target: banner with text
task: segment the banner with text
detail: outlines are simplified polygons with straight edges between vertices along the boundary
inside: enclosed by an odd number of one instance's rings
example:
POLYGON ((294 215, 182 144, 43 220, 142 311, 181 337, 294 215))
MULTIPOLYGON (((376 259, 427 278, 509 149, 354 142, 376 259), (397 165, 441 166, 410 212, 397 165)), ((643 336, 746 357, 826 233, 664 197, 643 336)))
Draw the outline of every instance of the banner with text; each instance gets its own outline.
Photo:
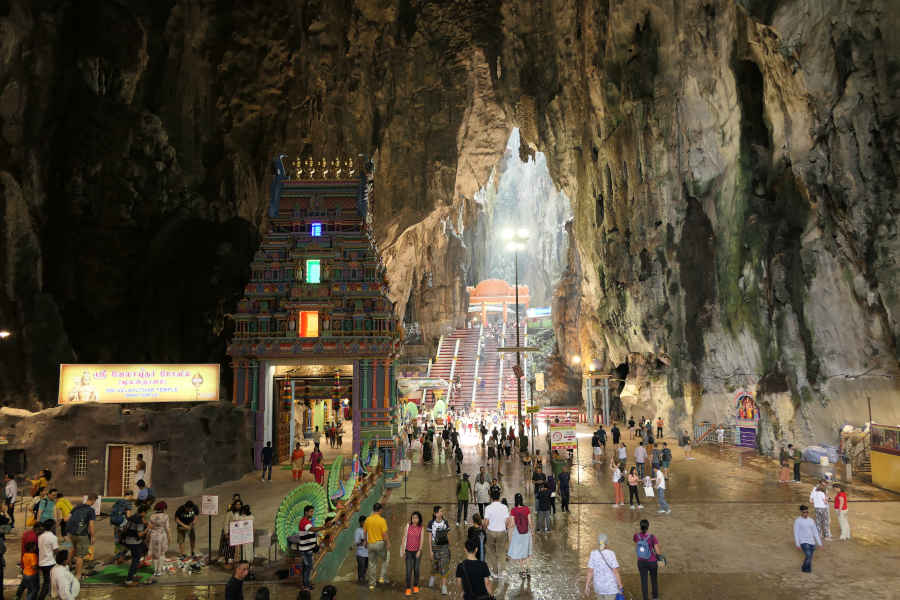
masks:
POLYGON ((217 401, 219 397, 219 364, 96 364, 60 364, 60 371, 58 404, 93 402, 116 403, 162 402, 217 401))
POLYGON ((574 423, 569 422, 565 423, 551 424, 550 428, 551 448, 561 450, 576 449, 577 445, 576 428, 574 423))

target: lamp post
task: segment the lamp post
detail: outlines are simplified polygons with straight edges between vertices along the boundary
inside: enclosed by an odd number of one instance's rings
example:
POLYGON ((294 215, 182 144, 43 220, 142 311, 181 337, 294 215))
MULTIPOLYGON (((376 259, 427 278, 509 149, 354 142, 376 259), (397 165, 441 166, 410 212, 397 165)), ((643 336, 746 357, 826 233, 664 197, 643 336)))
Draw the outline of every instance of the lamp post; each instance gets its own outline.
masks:
POLYGON ((521 348, 519 325, 518 262, 518 251, 525 248, 525 244, 529 236, 528 229, 520 228, 516 230, 508 229, 504 231, 503 236, 508 242, 507 249, 514 253, 515 316, 516 338, 516 369, 517 395, 517 414, 519 439, 522 440, 524 436, 524 424, 522 418, 521 355, 519 348, 521 348))

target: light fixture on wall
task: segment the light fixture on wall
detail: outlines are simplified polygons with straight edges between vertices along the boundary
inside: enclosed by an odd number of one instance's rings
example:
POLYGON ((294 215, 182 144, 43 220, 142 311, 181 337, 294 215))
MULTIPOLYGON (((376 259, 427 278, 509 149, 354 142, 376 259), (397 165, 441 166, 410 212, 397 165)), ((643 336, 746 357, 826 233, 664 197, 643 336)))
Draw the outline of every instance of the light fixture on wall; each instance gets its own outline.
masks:
POLYGON ((4 329, 0 329, 0 340, 4 340, 10 337, 13 334, 8 330, 4 329))

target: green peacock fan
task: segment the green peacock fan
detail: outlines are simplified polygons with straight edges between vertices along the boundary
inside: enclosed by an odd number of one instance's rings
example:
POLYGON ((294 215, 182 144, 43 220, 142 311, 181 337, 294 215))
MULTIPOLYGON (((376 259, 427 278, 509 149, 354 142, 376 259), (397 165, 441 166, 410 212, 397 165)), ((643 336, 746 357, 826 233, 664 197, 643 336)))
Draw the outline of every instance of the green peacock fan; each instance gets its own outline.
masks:
POLYGON ((299 532, 299 523, 303 515, 304 506, 310 505, 314 506, 314 523, 317 527, 322 525, 329 511, 328 499, 324 488, 316 482, 308 482, 300 485, 287 494, 279 507, 275 519, 275 527, 279 545, 282 551, 287 551, 288 545, 287 538, 299 532))
POLYGON ((339 454, 330 466, 328 478, 327 482, 328 496, 330 507, 334 507, 336 501, 344 497, 345 491, 341 476, 343 457, 339 454))

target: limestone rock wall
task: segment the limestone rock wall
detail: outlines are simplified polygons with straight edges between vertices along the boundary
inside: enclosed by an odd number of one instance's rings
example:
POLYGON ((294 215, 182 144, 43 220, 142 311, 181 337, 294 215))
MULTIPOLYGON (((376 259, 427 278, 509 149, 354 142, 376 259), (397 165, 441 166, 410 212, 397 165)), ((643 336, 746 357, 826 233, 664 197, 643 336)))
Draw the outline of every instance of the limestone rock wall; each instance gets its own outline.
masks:
POLYGON ((0 347, 0 395, 19 405, 51 404, 59 360, 220 360, 229 326, 224 316, 237 299, 264 218, 267 166, 274 152, 372 155, 377 166, 376 224, 398 313, 413 316, 431 341, 464 318, 464 284, 483 259, 476 250, 480 224, 474 198, 500 159, 511 128, 520 127, 522 157, 542 150, 555 182, 572 202, 572 260, 557 297, 560 354, 597 358, 610 368, 630 364, 625 406, 662 414, 673 424, 729 418, 734 390, 746 386, 761 395, 765 449, 776 439, 834 439, 837 424, 860 419, 867 396, 878 421, 900 422, 897 406, 898 266, 897 203, 898 7, 888 0, 774 0, 486 1, 212 2, 10 2, 0 4, 0 184, 4 217, 0 320, 17 334, 0 347))
POLYGON ((7 408, 0 411, 0 427, 8 441, 3 451, 24 451, 25 471, 21 474, 29 477, 43 468, 51 469, 51 483, 71 498, 76 494, 93 492, 103 494, 103 483, 107 478, 107 444, 124 444, 152 447, 151 470, 151 486, 157 495, 174 496, 196 493, 206 487, 238 479, 253 467, 253 419, 249 412, 224 403, 204 403, 188 407, 129 407, 128 414, 121 413, 119 405, 93 404, 65 405, 33 413, 7 408), (74 471, 75 447, 83 449, 86 457, 85 474, 76 478, 74 471))

